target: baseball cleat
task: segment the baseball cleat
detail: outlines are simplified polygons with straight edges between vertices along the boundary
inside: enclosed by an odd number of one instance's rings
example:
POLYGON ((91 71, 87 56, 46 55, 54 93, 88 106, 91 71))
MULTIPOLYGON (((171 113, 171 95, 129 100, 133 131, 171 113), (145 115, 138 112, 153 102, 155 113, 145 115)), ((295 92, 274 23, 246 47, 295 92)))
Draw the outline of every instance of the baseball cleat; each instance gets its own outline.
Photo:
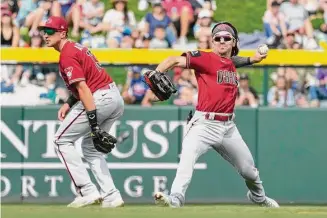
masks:
POLYGON ((275 208, 279 208, 280 207, 278 203, 273 199, 270 198, 266 196, 264 201, 262 202, 257 202, 253 200, 252 195, 250 191, 248 191, 247 194, 247 198, 254 203, 259 205, 263 207, 275 208))
POLYGON ((124 206, 124 202, 121 198, 117 198, 119 199, 116 199, 112 201, 108 202, 110 201, 103 201, 101 205, 102 208, 113 208, 122 207, 124 206))
POLYGON ((72 203, 66 206, 68 207, 75 208, 79 208, 94 204, 100 203, 101 201, 101 196, 97 193, 95 194, 94 194, 86 196, 77 196, 72 203))
POLYGON ((171 206, 170 204, 170 200, 169 196, 161 192, 157 192, 154 196, 155 204, 161 206, 171 206))

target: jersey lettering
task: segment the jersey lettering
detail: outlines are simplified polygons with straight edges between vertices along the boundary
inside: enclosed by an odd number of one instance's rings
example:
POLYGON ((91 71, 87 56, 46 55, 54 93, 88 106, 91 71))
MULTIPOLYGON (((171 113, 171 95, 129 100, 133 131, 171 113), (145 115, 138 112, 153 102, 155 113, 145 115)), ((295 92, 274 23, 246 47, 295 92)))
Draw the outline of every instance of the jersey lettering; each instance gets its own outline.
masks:
POLYGON ((220 84, 224 84, 222 83, 229 84, 233 84, 237 86, 238 86, 238 79, 235 72, 232 72, 224 70, 221 70, 217 71, 217 83, 220 84))

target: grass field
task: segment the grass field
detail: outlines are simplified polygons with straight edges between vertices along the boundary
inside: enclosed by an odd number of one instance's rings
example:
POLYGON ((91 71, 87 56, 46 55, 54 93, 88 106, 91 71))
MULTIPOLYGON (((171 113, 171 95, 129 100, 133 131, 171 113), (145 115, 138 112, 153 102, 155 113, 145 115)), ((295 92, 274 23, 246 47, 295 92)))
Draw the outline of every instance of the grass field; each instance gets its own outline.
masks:
POLYGON ((151 206, 142 206, 128 205, 123 208, 107 209, 103 209, 98 206, 93 206, 79 209, 67 208, 63 205, 47 206, 49 205, 1 205, 1 212, 2 218, 82 218, 98 218, 107 217, 113 218, 117 217, 122 218, 172 218, 176 217, 181 218, 209 218, 213 217, 218 218, 298 218, 303 217, 318 218, 327 217, 327 207, 291 206, 287 206, 276 209, 271 209, 258 207, 254 205, 248 206, 233 206, 227 205, 211 206, 186 206, 183 208, 176 209, 151 206))

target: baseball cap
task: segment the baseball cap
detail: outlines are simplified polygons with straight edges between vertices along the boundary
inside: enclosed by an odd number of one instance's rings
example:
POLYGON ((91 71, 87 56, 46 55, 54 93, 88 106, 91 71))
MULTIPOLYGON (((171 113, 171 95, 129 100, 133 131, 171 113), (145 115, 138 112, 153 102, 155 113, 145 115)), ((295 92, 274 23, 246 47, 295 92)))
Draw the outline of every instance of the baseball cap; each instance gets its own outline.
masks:
POLYGON ((41 25, 37 28, 41 30, 43 29, 46 28, 54 29, 58 31, 68 31, 68 25, 65 19, 61 17, 53 16, 52 16, 48 18, 44 25, 41 25))
POLYGON ((201 10, 198 15, 198 18, 201 18, 199 19, 207 17, 210 18, 212 17, 212 15, 210 11, 206 9, 202 10, 201 10))
POLYGON ((141 67, 137 66, 133 66, 128 69, 134 73, 141 73, 142 69, 141 67))

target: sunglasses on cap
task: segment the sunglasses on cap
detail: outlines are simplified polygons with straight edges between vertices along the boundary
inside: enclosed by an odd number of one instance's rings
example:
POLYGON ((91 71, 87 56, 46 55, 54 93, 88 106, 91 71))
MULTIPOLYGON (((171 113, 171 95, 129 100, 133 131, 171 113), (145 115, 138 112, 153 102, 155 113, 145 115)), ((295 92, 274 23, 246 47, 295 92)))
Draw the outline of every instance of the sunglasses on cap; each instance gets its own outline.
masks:
POLYGON ((41 30, 40 33, 43 37, 45 34, 49 35, 53 35, 57 32, 59 32, 55 29, 47 28, 45 28, 41 30))
POLYGON ((222 35, 224 36, 214 36, 213 40, 216 42, 221 42, 223 38, 224 43, 225 42, 228 42, 233 40, 234 38, 232 36, 226 35, 222 35))

